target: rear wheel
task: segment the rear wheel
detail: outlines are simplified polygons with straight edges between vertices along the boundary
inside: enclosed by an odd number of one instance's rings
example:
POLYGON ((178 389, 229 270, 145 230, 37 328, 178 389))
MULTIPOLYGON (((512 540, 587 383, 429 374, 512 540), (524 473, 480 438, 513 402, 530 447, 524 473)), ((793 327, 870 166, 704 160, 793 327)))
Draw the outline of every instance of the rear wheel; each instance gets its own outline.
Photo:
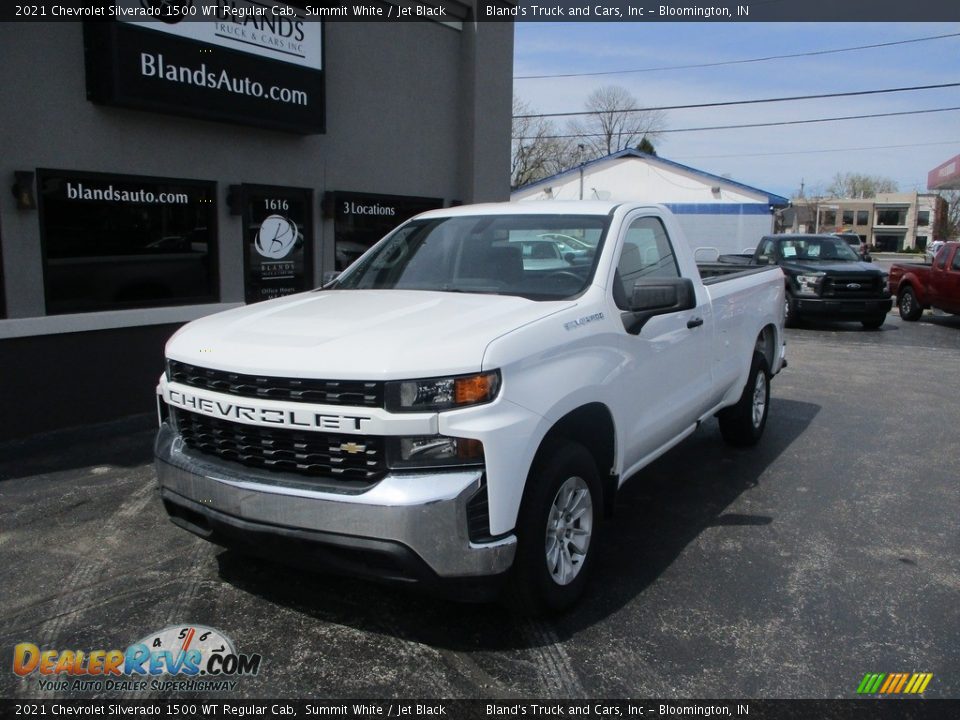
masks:
POLYGON ((717 415, 722 436, 727 443, 736 446, 751 446, 759 441, 763 433, 769 410, 769 368, 765 356, 759 352, 754 352, 750 372, 741 397, 736 404, 721 411, 717 415))
POLYGON ((549 446, 532 472, 517 524, 518 545, 512 580, 514 595, 522 611, 535 613, 547 610, 562 610, 571 606, 581 595, 591 570, 600 518, 601 500, 600 483, 594 459, 584 447, 577 443, 549 446))
POLYGON ((911 287, 907 286, 900 289, 898 296, 898 306, 900 317, 906 321, 914 321, 918 320, 924 310, 919 303, 911 287))

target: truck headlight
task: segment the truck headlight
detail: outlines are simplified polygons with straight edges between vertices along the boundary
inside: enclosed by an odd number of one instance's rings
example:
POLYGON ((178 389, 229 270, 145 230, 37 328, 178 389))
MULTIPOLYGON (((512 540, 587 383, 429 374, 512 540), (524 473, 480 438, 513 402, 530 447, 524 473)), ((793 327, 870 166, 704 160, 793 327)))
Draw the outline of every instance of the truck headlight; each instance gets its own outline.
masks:
POLYGON ((813 273, 811 274, 801 274, 794 277, 797 284, 797 293, 803 295, 817 295, 817 290, 826 273, 813 273))
POLYGON ((388 465, 395 469, 406 469, 460 465, 481 465, 484 461, 484 449, 480 440, 437 435, 429 436, 397 437, 388 439, 388 465))
POLYGON ((484 373, 470 375, 392 382, 386 384, 386 409, 395 412, 417 412, 446 410, 491 402, 497 395, 500 385, 500 375, 498 370, 484 373))

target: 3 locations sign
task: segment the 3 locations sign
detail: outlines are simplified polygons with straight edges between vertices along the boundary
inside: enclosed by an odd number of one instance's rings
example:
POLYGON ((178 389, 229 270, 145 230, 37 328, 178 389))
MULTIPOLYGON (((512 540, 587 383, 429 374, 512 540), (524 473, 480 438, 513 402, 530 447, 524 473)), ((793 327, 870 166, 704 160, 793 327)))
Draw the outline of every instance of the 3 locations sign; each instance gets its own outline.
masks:
POLYGON ((325 196, 326 215, 332 215, 335 221, 335 270, 343 270, 386 234, 411 217, 422 212, 443 207, 443 198, 389 195, 338 191, 330 191, 325 196))
POLYGON ((248 0, 226 0, 194 6, 192 0, 172 4, 154 0, 115 0, 119 17, 128 18, 118 22, 87 22, 84 27, 88 99, 98 103, 216 120, 309 134, 325 132, 325 117, 323 51, 323 22, 306 21, 303 10, 275 2, 259 3, 248 0), (163 8, 159 17, 150 12, 155 5, 163 8), (171 7, 179 8, 177 15, 168 14, 171 7))
POLYGON ((305 189, 251 185, 242 185, 245 244, 245 298, 248 303, 280 297, 310 289, 312 285, 312 191, 305 189))

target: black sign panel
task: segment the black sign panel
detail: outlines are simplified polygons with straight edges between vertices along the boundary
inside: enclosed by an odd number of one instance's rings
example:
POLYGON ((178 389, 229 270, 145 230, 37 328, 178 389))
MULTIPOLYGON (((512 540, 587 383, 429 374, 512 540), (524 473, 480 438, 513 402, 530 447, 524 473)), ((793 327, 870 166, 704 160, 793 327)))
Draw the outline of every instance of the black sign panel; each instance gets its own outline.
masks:
POLYGON ((313 245, 312 190, 272 186, 242 185, 243 200, 245 263, 245 299, 249 303, 276 298, 312 289, 312 251, 313 245))
POLYGON ((325 132, 324 74, 322 70, 284 62, 123 22, 86 22, 84 32, 88 99, 98 103, 309 134, 325 132))
POLYGON ((219 296, 217 273, 215 182, 55 170, 38 170, 38 189, 47 312, 51 314, 214 302, 219 296))
POLYGON ((443 198, 437 198, 334 191, 327 194, 325 198, 329 209, 335 220, 335 269, 339 271, 344 269, 390 231, 414 215, 429 210, 443 207, 443 198))

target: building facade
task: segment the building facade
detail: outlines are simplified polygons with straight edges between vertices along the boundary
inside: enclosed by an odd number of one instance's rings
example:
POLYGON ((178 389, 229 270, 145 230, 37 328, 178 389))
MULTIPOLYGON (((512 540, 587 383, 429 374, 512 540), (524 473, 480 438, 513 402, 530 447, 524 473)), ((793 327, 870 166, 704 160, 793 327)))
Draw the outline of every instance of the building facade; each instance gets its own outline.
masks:
POLYGON ((871 199, 839 199, 833 198, 813 200, 793 199, 793 212, 785 214, 785 222, 781 230, 788 232, 854 232, 873 249, 883 252, 895 252, 914 249, 922 250, 935 239, 936 228, 947 210, 945 201, 938 194, 913 192, 909 193, 882 193, 871 199))
POLYGON ((0 195, 0 440, 148 412, 153 406, 153 388, 163 366, 163 343, 182 323, 223 309, 311 289, 404 219, 425 209, 466 202, 508 199, 513 29, 509 23, 474 23, 472 4, 447 3, 456 20, 391 23, 319 21, 292 4, 284 17, 223 15, 208 22, 73 22, 0 24, 5 60, 4 103, 0 104, 0 174, 13 190, 0 195))
POLYGON ((762 236, 772 232, 775 212, 789 205, 786 198, 716 175, 633 149, 626 149, 514 190, 511 196, 512 201, 563 200, 589 199, 635 201, 663 204, 676 214, 692 248, 703 247, 715 248, 723 253, 753 251, 762 236))

